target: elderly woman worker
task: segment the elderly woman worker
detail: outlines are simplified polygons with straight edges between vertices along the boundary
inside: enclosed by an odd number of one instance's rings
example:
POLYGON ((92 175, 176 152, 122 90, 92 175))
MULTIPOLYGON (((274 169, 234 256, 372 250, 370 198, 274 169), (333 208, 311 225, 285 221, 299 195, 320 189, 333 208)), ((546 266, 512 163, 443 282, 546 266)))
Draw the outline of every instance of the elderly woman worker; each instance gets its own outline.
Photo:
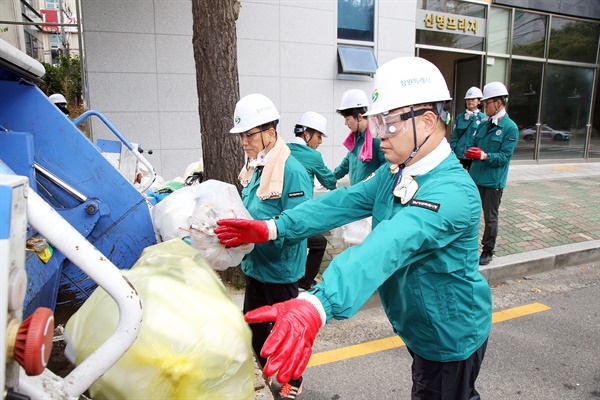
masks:
MULTIPOLYGON (((236 105, 234 116, 234 127, 230 132, 239 135, 241 144, 248 159, 238 176, 243 187, 242 194, 243 203, 254 219, 260 220, 269 219, 309 199, 312 193, 312 183, 303 165, 290 155, 290 150, 276 130, 280 116, 271 100, 261 94, 251 94, 242 98, 236 105)), ((298 282, 304 275, 307 253, 307 240, 291 240, 282 238, 264 243, 257 244, 242 262, 242 269, 246 277, 246 288, 243 309, 244 313, 266 305, 270 305, 296 297, 298 293, 298 282)), ((269 323, 251 325, 253 346, 261 366, 265 365, 266 359, 260 356, 260 351, 269 333, 269 323)), ((301 378, 291 381, 282 388, 282 397, 300 392, 301 378)))

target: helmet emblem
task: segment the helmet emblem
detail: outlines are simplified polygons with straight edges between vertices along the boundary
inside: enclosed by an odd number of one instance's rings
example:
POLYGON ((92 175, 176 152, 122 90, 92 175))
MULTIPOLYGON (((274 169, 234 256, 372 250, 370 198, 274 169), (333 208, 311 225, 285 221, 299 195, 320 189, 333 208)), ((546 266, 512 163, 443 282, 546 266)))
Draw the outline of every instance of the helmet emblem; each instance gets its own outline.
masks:
POLYGON ((241 119, 238 115, 234 120, 235 124, 239 124, 241 121, 241 119))
POLYGON ((372 96, 372 101, 374 104, 377 100, 379 95, 378 90, 379 89, 374 89, 372 96))

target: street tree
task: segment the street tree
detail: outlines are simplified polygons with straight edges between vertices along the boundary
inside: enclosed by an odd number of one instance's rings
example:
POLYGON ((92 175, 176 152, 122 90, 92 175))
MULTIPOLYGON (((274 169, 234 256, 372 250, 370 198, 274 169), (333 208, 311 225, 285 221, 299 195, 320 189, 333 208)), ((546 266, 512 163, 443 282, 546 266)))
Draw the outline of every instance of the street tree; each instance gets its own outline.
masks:
MULTIPOLYGON (((240 2, 236 0, 192 0, 193 32, 193 41, 202 142, 202 155, 205 179, 215 179, 233 184, 241 189, 237 176, 243 164, 243 152, 237 136, 229 133, 233 125, 232 115, 239 97, 239 81, 237 65, 237 44, 236 23, 240 10, 240 2)), ((237 287, 242 287, 244 280, 244 276, 239 266, 218 273, 224 281, 237 287)))
POLYGON ((202 144, 202 155, 205 179, 215 179, 233 184, 240 188, 237 177, 243 162, 243 153, 237 135, 228 134, 233 124, 232 115, 239 97, 239 81, 237 65, 237 45, 236 22, 240 9, 240 3, 236 0, 192 0, 193 30, 193 45, 194 51, 202 144))

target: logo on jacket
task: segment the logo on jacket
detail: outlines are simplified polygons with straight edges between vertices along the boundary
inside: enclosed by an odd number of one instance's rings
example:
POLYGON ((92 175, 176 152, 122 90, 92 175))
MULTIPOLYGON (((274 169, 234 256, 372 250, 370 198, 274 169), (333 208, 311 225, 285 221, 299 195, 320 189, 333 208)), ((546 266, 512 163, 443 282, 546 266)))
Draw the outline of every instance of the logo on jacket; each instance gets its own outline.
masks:
POLYGON ((496 131, 496 136, 500 136, 502 133, 502 129, 501 131, 500 129, 496 131))
POLYGON ((421 200, 413 199, 408 203, 412 206, 414 206, 423 208, 436 212, 438 212, 440 205, 441 204, 421 200))

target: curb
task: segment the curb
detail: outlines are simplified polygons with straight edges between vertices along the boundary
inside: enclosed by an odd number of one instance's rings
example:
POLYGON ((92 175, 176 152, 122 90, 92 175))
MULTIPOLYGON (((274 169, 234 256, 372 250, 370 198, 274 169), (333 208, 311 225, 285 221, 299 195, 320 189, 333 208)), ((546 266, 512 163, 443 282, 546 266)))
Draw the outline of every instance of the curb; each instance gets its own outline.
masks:
POLYGON ((520 278, 527 275, 535 274, 549 271, 555 269, 579 265, 594 262, 600 262, 600 240, 594 240, 590 241, 582 242, 516 254, 495 258, 489 265, 480 268, 480 272, 486 279, 489 285, 495 285, 505 281, 520 278))

